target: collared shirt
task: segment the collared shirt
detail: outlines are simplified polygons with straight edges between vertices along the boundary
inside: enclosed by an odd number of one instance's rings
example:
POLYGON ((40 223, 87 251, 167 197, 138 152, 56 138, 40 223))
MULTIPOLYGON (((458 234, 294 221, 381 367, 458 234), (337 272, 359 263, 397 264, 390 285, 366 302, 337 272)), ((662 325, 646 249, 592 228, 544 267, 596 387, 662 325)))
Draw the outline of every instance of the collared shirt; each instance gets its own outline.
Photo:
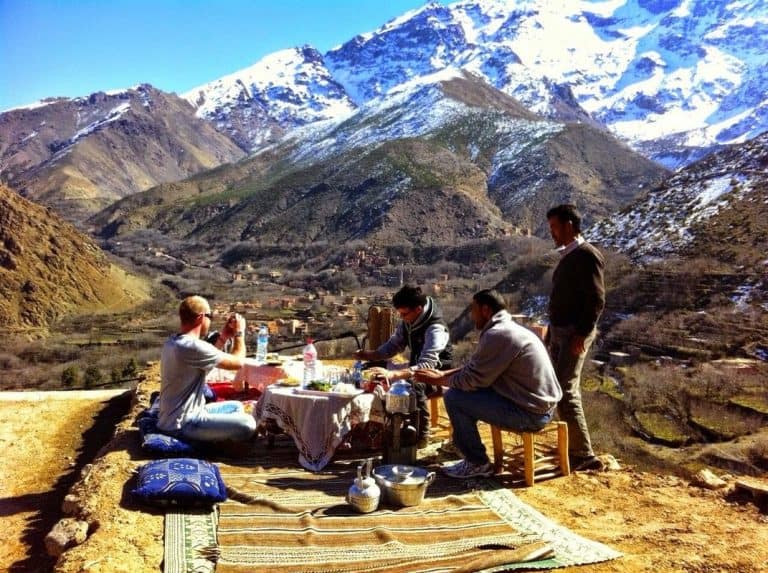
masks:
POLYGON ((576 238, 567 245, 561 246, 556 249, 559 253, 562 258, 577 248, 585 242, 585 240, 580 234, 576 238))

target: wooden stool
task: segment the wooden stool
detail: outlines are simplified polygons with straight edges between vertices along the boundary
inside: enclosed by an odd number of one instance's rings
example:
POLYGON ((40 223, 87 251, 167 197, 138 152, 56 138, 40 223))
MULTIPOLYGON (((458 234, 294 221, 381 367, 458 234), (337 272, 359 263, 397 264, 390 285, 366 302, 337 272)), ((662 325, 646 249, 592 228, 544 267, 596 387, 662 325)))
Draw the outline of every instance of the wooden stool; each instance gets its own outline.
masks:
POLYGON ((442 400, 442 393, 428 397, 430 410, 430 428, 440 428, 449 430, 449 434, 451 428, 450 419, 446 416, 441 416, 445 421, 441 422, 440 407, 440 403, 442 400))
MULTIPOLYGON (((524 464, 524 478, 527 486, 533 486, 535 479, 536 466, 545 462, 549 463, 551 469, 555 460, 562 476, 570 475, 570 468, 568 450, 568 430, 566 422, 556 421, 548 424, 538 432, 521 432, 506 428, 491 425, 494 455, 494 467, 496 474, 502 470, 504 450, 501 431, 511 432, 522 435, 524 464), (534 440, 534 436, 541 435, 550 432, 557 432, 557 456, 551 455, 536 456, 534 440)), ((555 475, 550 472, 540 477, 555 475)))

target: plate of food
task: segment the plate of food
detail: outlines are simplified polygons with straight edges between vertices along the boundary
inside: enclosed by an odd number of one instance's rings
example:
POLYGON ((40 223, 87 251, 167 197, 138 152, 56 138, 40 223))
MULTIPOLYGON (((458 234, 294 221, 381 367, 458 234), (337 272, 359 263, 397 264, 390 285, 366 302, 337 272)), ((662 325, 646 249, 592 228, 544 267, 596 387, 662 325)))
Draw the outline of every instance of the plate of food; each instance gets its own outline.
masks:
POLYGON ((364 390, 360 388, 356 388, 353 384, 343 383, 338 383, 331 388, 331 392, 341 395, 353 397, 364 393, 364 390))
POLYGON ((332 386, 330 382, 326 380, 313 380, 308 383, 305 389, 310 390, 326 392, 330 391, 332 386))
POLYGON ((303 388, 293 388, 293 393, 295 394, 326 397, 327 397, 333 394, 329 391, 315 390, 303 388))

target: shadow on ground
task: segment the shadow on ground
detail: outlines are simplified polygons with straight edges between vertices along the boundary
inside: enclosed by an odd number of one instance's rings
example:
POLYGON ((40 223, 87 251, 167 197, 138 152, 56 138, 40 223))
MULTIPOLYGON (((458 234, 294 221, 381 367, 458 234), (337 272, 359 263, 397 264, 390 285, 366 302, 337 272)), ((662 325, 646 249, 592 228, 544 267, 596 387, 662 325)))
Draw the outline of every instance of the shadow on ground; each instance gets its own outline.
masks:
POLYGON ((28 549, 26 558, 11 564, 10 573, 42 573, 51 571, 57 559, 48 556, 44 544, 45 537, 62 516, 61 508, 64 498, 78 479, 83 468, 94 460, 98 452, 111 438, 117 424, 129 411, 132 396, 129 391, 106 401, 101 409, 94 415, 91 427, 83 433, 80 447, 70 471, 60 477, 47 492, 24 495, 4 499, 0 505, 2 516, 32 509, 38 509, 29 519, 21 539, 28 549))

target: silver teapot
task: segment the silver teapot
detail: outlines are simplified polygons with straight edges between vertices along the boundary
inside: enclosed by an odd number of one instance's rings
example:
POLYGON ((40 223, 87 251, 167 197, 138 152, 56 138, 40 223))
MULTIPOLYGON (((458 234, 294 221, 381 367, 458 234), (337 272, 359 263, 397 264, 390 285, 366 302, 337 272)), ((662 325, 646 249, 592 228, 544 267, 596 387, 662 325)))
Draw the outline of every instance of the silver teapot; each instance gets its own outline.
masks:
POLYGON ((385 403, 386 411, 391 414, 408 414, 411 410, 411 387, 408 382, 401 380, 394 383, 386 394, 385 399, 385 403))
POLYGON ((371 475, 372 467, 372 457, 357 467, 357 477, 349 489, 346 500, 357 511, 361 513, 368 513, 376 510, 379 504, 381 495, 381 491, 375 480, 371 475), (362 476, 365 469, 365 477, 362 476))

